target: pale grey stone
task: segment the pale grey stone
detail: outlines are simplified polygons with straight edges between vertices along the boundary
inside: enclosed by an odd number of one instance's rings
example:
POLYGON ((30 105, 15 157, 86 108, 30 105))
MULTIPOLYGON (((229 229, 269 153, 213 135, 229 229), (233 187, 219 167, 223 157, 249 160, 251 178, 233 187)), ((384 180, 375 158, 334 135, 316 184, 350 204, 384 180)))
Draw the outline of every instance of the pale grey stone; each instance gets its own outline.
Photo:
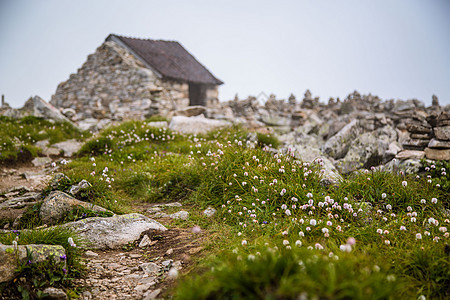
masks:
POLYGON ((64 152, 64 156, 67 157, 72 157, 75 153, 79 151, 82 145, 83 144, 79 142, 74 139, 70 139, 72 140, 68 140, 54 144, 53 143, 52 147, 62 151, 64 152))
POLYGON ((151 241, 148 235, 144 235, 144 236, 140 242, 139 245, 140 248, 146 247, 146 246, 150 245, 151 241))
POLYGON ((36 157, 32 160, 32 164, 37 167, 42 166, 44 166, 52 162, 52 159, 48 157, 36 157))
POLYGON ((43 293, 48 295, 43 298, 50 300, 64 300, 68 299, 68 297, 64 291, 64 290, 57 288, 51 287, 49 287, 45 289, 44 288, 43 293))
POLYGON ((140 235, 145 231, 152 229, 163 231, 167 230, 163 225, 143 215, 134 213, 133 214, 119 215, 114 215, 113 217, 105 218, 98 217, 88 218, 74 222, 64 224, 61 227, 73 229, 79 236, 85 240, 90 248, 95 249, 115 249, 127 244, 130 242, 134 242, 139 239, 140 235))
POLYGON ((212 208, 213 207, 209 207, 203 211, 203 214, 208 217, 210 217, 214 216, 215 212, 216 214, 216 209, 212 208))
POLYGON ((147 263, 145 263, 141 264, 141 268, 144 272, 146 274, 150 276, 154 276, 158 274, 160 271, 161 267, 155 263, 151 262, 147 263))
POLYGON ((206 133, 213 130, 225 127, 231 126, 230 122, 220 120, 208 119, 202 116, 189 117, 181 116, 174 116, 169 124, 169 128, 173 130, 181 133, 190 134, 197 134, 206 133))

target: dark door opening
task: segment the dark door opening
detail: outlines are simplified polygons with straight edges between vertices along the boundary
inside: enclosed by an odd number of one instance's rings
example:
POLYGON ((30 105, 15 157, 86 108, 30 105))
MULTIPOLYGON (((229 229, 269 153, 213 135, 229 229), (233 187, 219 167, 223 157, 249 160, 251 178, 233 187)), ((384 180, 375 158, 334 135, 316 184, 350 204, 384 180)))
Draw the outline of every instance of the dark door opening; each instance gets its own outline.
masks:
POLYGON ((202 106, 206 106, 206 89, 205 85, 193 83, 189 83, 189 101, 190 99, 189 105, 191 106, 198 105, 202 106))

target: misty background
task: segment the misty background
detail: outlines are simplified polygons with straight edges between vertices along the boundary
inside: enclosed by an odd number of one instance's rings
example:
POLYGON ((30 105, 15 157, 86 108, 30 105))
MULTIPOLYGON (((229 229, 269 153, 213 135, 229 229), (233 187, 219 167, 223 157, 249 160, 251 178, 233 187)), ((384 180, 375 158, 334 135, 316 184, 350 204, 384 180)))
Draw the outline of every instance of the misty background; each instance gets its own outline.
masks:
POLYGON ((0 0, 0 92, 11 106, 20 107, 31 95, 38 95, 48 101, 60 82, 67 80, 103 42, 110 33, 132 37, 178 41, 217 77, 226 83, 220 87, 219 96, 222 101, 233 99, 236 93, 242 98, 253 95, 274 93, 278 99, 288 97, 292 92, 300 101, 307 88, 324 103, 331 97, 342 99, 355 90, 363 94, 371 93, 385 99, 418 99, 430 106, 432 94, 437 95, 441 105, 450 104, 450 1, 392 0, 368 1, 364 0, 278 1, 172 1, 104 0, 90 1, 44 0, 40 1, 0 0))

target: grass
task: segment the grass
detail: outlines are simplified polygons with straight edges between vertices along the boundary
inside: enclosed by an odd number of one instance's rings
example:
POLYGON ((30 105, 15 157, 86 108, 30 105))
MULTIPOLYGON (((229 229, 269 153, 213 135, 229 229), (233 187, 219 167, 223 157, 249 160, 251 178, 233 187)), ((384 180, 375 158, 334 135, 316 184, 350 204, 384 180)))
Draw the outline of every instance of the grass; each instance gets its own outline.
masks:
POLYGON ((61 169, 69 178, 61 181, 57 188, 67 192, 71 185, 85 179, 93 185, 79 198, 105 207, 117 213, 129 212, 134 203, 181 201, 190 212, 189 221, 177 221, 177 225, 189 227, 199 225, 214 236, 206 245, 201 258, 182 276, 174 290, 169 292, 177 299, 311 299, 408 299, 423 296, 434 299, 449 298, 450 272, 448 243, 449 203, 448 162, 423 162, 424 166, 419 174, 405 175, 400 172, 390 173, 371 170, 363 170, 343 178, 339 184, 327 186, 321 184, 322 174, 320 161, 306 163, 295 159, 291 153, 272 154, 269 149, 278 143, 272 136, 256 135, 238 127, 234 127, 196 136, 184 136, 163 128, 154 128, 149 120, 126 122, 106 129, 90 139, 79 152, 79 157, 61 169), (212 218, 206 218, 200 211, 209 206, 216 208, 218 213, 212 218))
POLYGON ((38 155, 43 150, 35 145, 36 141, 49 140, 49 145, 69 139, 83 139, 87 137, 89 133, 81 132, 68 123, 54 123, 44 119, 30 116, 18 120, 7 117, 0 116, 0 128, 2 133, 0 136, 0 164, 21 162, 25 162, 30 160, 38 155))

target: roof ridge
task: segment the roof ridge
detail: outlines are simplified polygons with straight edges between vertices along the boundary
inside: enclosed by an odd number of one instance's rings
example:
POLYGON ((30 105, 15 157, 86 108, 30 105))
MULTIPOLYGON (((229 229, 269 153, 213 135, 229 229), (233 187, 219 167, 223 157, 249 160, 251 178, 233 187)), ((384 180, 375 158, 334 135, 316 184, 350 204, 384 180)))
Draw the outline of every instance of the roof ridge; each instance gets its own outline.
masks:
POLYGON ((120 38, 124 38, 136 40, 147 41, 158 41, 165 42, 178 43, 179 45, 179 42, 174 40, 168 40, 156 39, 142 38, 129 36, 114 34, 110 34, 107 38, 110 36, 114 36, 120 38))

